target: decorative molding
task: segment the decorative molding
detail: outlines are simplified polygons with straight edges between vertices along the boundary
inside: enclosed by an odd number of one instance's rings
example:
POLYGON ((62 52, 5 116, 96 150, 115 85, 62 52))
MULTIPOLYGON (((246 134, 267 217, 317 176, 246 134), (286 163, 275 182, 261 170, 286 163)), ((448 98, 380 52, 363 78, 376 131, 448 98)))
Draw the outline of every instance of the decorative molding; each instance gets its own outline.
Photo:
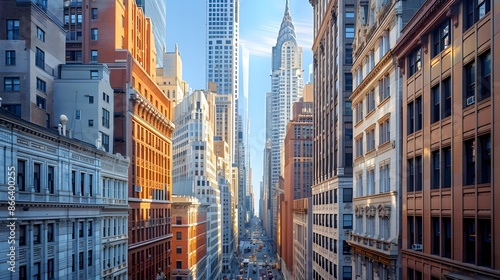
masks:
POLYGON ((458 3, 454 3, 449 7, 447 11, 446 16, 451 18, 453 22, 454 27, 457 28, 459 23, 459 7, 458 3))
POLYGON ((352 93, 351 96, 355 96, 357 95, 367 87, 368 85, 379 73, 393 57, 392 54, 392 50, 389 50, 384 56, 375 66, 370 72, 355 89, 352 93))
POLYGON ((429 35, 427 34, 425 34, 419 37, 418 43, 421 47, 425 54, 429 53, 428 52, 428 39, 429 35))
POLYGON ((405 68, 406 70, 405 63, 405 58, 398 58, 396 62, 396 63, 398 67, 401 71, 404 76, 405 74, 405 68))
POLYGON ((390 205, 384 205, 380 204, 378 207, 379 217, 383 219, 384 218, 388 219, 390 218, 391 210, 390 205))

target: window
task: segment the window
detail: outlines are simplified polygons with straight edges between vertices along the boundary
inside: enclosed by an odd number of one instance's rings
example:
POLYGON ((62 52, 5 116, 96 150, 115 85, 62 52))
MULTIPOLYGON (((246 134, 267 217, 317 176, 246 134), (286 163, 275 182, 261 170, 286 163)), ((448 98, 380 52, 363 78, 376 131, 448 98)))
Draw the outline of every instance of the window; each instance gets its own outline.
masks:
POLYGON ((36 86, 38 90, 42 92, 46 92, 46 82, 38 78, 36 80, 36 86))
POLYGON ((39 224, 35 224, 37 225, 33 225, 33 244, 40 244, 41 242, 41 225, 39 224))
POLYGON ((34 163, 33 176, 33 185, 35 192, 36 192, 40 193, 41 189, 41 183, 40 179, 41 175, 41 164, 39 163, 34 163))
POLYGON ((355 30, 354 25, 352 24, 346 24, 345 27, 345 37, 348 38, 352 38, 350 39, 354 38, 355 30))
POLYGON ((410 134, 414 133, 414 132, 422 129, 422 100, 421 96, 419 96, 413 101, 408 104, 407 117, 407 133, 410 134))
POLYGON ((81 62, 82 60, 82 51, 66 51, 66 61, 81 62))
POLYGON ((343 229, 352 229, 352 227, 353 221, 352 214, 343 214, 343 229))
POLYGON ((54 186, 55 186, 54 180, 55 176, 55 170, 54 166, 48 166, 47 171, 47 187, 49 191, 50 194, 54 194, 55 192, 54 186))
POLYGON ((81 220, 78 224, 78 229, 79 237, 82 238, 83 238, 84 234, 83 228, 84 224, 83 220, 82 222, 81 220))
POLYGON ((41 109, 46 110, 46 99, 42 97, 37 95, 36 97, 36 101, 37 107, 41 109))
POLYGON ((176 232, 176 240, 182 240, 182 232, 176 232))
POLYGON ((5 77, 4 80, 4 91, 9 92, 16 92, 20 91, 20 78, 18 77, 5 77))
POLYGON ((352 48, 348 47, 346 47, 345 50, 345 64, 351 64, 353 63, 352 50, 353 52, 352 48))
POLYGON ((433 46, 432 53, 432 57, 434 57, 438 55, 438 54, 449 46, 451 42, 450 24, 450 20, 448 19, 447 19, 435 29, 432 33, 432 42, 433 46))
POLYGON ((181 246, 177 246, 176 249, 176 253, 181 254, 182 252, 182 247, 181 246))
POLYGON ((182 269, 182 261, 176 261, 176 268, 178 269, 182 269))
POLYGON ((411 76, 420 70, 422 65, 421 64, 421 48, 418 48, 413 51, 412 52, 409 57, 409 75, 407 76, 411 76))
POLYGON ((375 130, 373 129, 367 132, 366 133, 366 148, 367 152, 369 152, 375 149, 375 130))
MULTIPOLYGON (((89 174, 88 177, 89 175, 89 196, 92 197, 93 195, 93 174, 89 174)), ((90 223, 92 223, 91 221, 90 223)), ((89 236, 91 236, 90 234, 89 236)), ((91 224, 90 225, 91 227, 91 224)))
POLYGON ((76 255, 72 254, 72 272, 76 271, 75 270, 75 256, 76 255))
POLYGON ((110 112, 107 110, 103 108, 102 109, 102 125, 107 128, 111 127, 110 126, 110 112))
POLYGON ((81 171, 80 180, 80 196, 84 196, 85 192, 84 194, 85 188, 85 179, 86 173, 82 172, 81 171))
POLYGON ((478 101, 480 101, 490 97, 491 93, 491 60, 490 51, 486 52, 479 57, 479 61, 480 65, 478 65, 479 69, 478 70, 478 101))
POLYGON ((84 267, 84 254, 83 252, 79 252, 79 270, 82 270, 84 267))
POLYGON ((475 63, 471 62, 464 67, 464 76, 465 74, 464 81, 465 81, 464 92, 465 101, 464 103, 465 107, 472 105, 475 103, 475 88, 476 88, 475 84, 476 80, 475 69, 475 63))
POLYGON ((32 267, 33 275, 31 279, 34 280, 40 280, 41 274, 40 269, 41 263, 39 262, 35 262, 33 266, 32 267))
POLYGON ((440 152, 438 149, 437 151, 433 151, 431 155, 431 169, 432 167, 431 176, 431 189, 435 189, 440 187, 440 152))
POLYGON ((353 194, 353 190, 350 188, 344 188, 343 191, 343 202, 346 203, 351 203, 352 201, 353 194))
POLYGON ((21 246, 26 245, 26 241, 27 231, 26 225, 20 225, 19 228, 19 245, 21 246))
POLYGON ((352 278, 352 266, 343 266, 343 280, 351 280, 352 278))
POLYGON ((409 216, 408 219, 408 245, 410 249, 421 251, 423 249, 420 247, 414 247, 411 245, 417 244, 421 245, 422 243, 422 217, 420 216, 409 216))
POLYGON ((357 122, 361 121, 364 117, 363 112, 363 102, 361 101, 359 102, 355 105, 356 115, 356 122, 357 122))
POLYGON ((421 191, 422 189, 422 157, 420 156, 416 156, 418 157, 408 159, 407 162, 407 191, 410 192, 417 191, 421 191))
POLYGON ((26 183, 25 179, 26 165, 26 161, 24 160, 18 160, 17 163, 17 182, 19 191, 26 191, 26 183))
POLYGON ((366 97, 367 107, 367 114, 368 114, 375 109, 375 97, 374 92, 373 90, 368 93, 367 93, 366 97))
POLYGON ((465 17, 465 26, 464 24, 465 29, 468 29, 473 25, 479 20, 481 19, 490 11, 491 7, 491 0, 470 0, 464 2, 465 17))
POLYGON ((350 255, 350 249, 351 249, 348 243, 344 240, 342 246, 342 250, 344 255, 350 255))
POLYGON ((99 74, 97 70, 91 70, 90 73, 90 79, 99 79, 99 74))
POLYGON ((98 60, 98 51, 96 50, 91 50, 91 61, 93 62, 97 62, 98 60))
POLYGON ((52 258, 53 259, 48 259, 47 264, 47 275, 49 280, 51 280, 55 279, 55 274, 54 259, 52 258))
POLYGON ((477 235, 478 241, 477 239, 478 249, 478 260, 477 264, 481 266, 492 267, 492 258, 491 253, 492 243, 492 239, 491 234, 492 236, 491 225, 491 219, 487 218, 488 219, 478 219, 478 230, 477 235))
POLYGON ((53 242, 54 240, 54 223, 51 223, 47 224, 47 242, 53 242))
POLYGON ((431 253, 434 255, 440 255, 440 221, 439 217, 431 217, 431 253))
POLYGON ((6 50, 5 53, 5 64, 8 65, 16 65, 16 51, 14 50, 6 50))
POLYGON ((352 74, 350 73, 344 73, 345 89, 347 91, 352 91, 353 85, 352 74))
POLYGON ((475 259, 476 253, 476 239, 477 237, 476 232, 476 228, 475 219, 473 218, 464 218, 463 223, 464 234, 463 235, 464 240, 463 244, 464 244, 463 248, 462 248, 464 256, 464 260, 465 262, 475 264, 476 258, 475 259))
POLYGON ((7 40, 19 40, 19 20, 15 19, 16 20, 8 20, 6 21, 7 33, 7 40))
POLYGON ((37 37, 40 41, 45 42, 45 31, 44 31, 40 28, 37 25, 37 29, 36 31, 37 37))
POLYGON ((390 141, 390 120, 388 119, 379 124, 379 145, 380 145, 389 141, 390 141))
POLYGON ((91 267, 93 264, 93 250, 89 250, 87 253, 88 265, 88 267, 91 267))
POLYGON ((389 164, 385 164, 380 166, 380 170, 379 177, 380 175, 379 181, 380 185, 379 188, 379 192, 382 193, 389 192, 390 190, 390 166, 389 164))
POLYGON ((72 189, 72 194, 75 195, 76 195, 76 171, 72 171, 71 179, 72 189))
POLYGON ((442 223, 441 238, 442 246, 441 255, 442 257, 451 258, 452 233, 451 220, 451 218, 447 218, 446 217, 442 218, 442 223))
POLYGON ((92 28, 91 31, 91 40, 98 40, 98 29, 96 28, 92 28))
POLYGON ((92 8, 91 13, 91 18, 94 19, 98 19, 98 9, 96 8, 92 8))
POLYGON ((93 122, 94 124, 93 119, 89 119, 88 121, 88 125, 89 127, 93 127, 93 122))
POLYGON ((389 75, 386 75, 383 79, 379 81, 379 102, 381 102, 385 99, 390 96, 390 79, 389 75))
POLYGON ((89 100, 89 104, 93 104, 94 102, 94 96, 88 96, 89 100))
POLYGON ((88 236, 91 237, 93 233, 93 223, 94 222, 90 221, 88 223, 88 236))
POLYGON ((36 61, 36 66, 41 68, 44 69, 45 69, 45 54, 41 49, 37 48, 36 49, 36 56, 35 63, 36 61))
POLYGON ((109 152, 110 151, 109 148, 109 135, 102 133, 101 132, 102 136, 102 145, 105 149, 105 150, 109 152))
POLYGON ((366 181, 367 187, 367 195, 371 195, 375 194, 375 174, 374 169, 372 169, 367 171, 367 177, 366 181))
POLYGON ((355 143, 356 153, 356 157, 359 157, 363 155, 363 137, 361 137, 357 139, 356 138, 355 143))

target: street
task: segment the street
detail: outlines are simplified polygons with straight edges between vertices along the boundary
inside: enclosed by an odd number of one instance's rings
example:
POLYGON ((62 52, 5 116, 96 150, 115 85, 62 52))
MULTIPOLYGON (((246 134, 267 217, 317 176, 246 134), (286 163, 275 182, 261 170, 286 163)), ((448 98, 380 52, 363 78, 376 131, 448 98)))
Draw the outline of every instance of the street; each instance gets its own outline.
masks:
POLYGON ((248 236, 240 241, 240 254, 236 259, 232 267, 232 274, 230 279, 253 280, 266 280, 270 279, 275 280, 282 280, 281 274, 276 263, 276 256, 272 253, 271 240, 266 236, 262 236, 262 229, 261 222, 259 218, 254 217, 251 221, 248 230, 248 236))

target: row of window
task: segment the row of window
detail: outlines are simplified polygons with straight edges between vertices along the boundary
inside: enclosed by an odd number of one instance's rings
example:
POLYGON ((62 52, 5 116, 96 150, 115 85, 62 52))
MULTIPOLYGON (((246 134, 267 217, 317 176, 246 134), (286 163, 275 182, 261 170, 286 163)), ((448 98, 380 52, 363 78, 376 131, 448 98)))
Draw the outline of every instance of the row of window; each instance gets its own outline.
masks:
MULTIPOLYGON (((390 141, 390 121, 391 120, 387 119, 379 124, 379 130, 378 128, 379 135, 378 140, 379 146, 390 141)), ((365 132, 366 142, 366 154, 376 149, 375 139, 376 137, 375 134, 375 127, 365 132)), ((359 136, 355 140, 355 154, 357 158, 364 155, 363 135, 359 136)))
MULTIPOLYGON (((376 189, 375 168, 371 168, 366 171, 366 189, 364 186, 363 181, 363 173, 361 172, 357 173, 355 182, 356 186, 356 196, 359 197, 373 195, 376 193, 376 189)), ((381 164, 379 168, 378 179, 378 193, 385 193, 390 191, 390 165, 386 163, 387 164, 381 164)))
MULTIPOLYGON (((439 256, 446 258, 452 258, 454 233, 453 232, 453 220, 449 217, 431 217, 430 224, 423 225, 422 216, 411 216, 407 218, 408 234, 408 248, 419 252, 427 249, 422 247, 423 241, 423 231, 426 226, 430 227, 430 247, 430 253, 439 256)), ((455 250, 455 255, 462 253, 465 262, 480 266, 491 267, 492 265, 491 251, 492 243, 492 230, 490 218, 469 218, 467 217, 463 219, 463 235, 462 233, 463 242, 459 243, 464 245, 459 251, 455 250)))
MULTIPOLYGON (((313 200, 313 205, 318 206, 316 205, 321 205, 336 204, 338 200, 337 191, 337 189, 331 189, 331 190, 323 192, 316 194, 314 194, 312 198, 313 200)), ((342 198, 342 202, 345 203, 351 203, 352 201, 352 188, 343 188, 342 198)))
MULTIPOLYGON (((491 167, 492 162, 491 151, 491 134, 487 134, 479 136, 475 139, 468 139, 463 142, 464 155, 463 178, 463 186, 478 184, 484 184, 491 183, 492 176, 491 167)), ((431 189, 448 188, 452 186, 452 151, 451 147, 445 147, 431 152, 430 172, 431 178, 430 185, 431 189)), ((423 187, 423 167, 422 156, 420 155, 407 159, 407 192, 421 191, 423 187)))
MULTIPOLYGON (((364 100, 362 100, 354 105, 353 109, 355 109, 355 123, 362 121, 364 117, 374 110, 376 106, 375 89, 373 89, 367 93, 364 100), (366 109, 366 113, 364 113, 364 109, 366 109)), ((390 96, 390 76, 386 75, 379 81, 378 92, 378 104, 382 103, 384 100, 390 96)))

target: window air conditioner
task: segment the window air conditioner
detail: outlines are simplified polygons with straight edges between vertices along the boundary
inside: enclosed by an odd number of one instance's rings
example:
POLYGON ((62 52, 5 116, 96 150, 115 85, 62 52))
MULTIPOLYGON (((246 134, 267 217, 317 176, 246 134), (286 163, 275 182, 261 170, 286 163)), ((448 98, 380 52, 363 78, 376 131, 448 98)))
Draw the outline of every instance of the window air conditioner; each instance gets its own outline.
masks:
POLYGON ((423 245, 421 244, 413 244, 412 246, 411 244, 411 249, 417 251, 422 251, 423 249, 423 245))
POLYGON ((472 97, 468 97, 466 101, 467 106, 471 105, 475 103, 475 96, 470 96, 472 97))

